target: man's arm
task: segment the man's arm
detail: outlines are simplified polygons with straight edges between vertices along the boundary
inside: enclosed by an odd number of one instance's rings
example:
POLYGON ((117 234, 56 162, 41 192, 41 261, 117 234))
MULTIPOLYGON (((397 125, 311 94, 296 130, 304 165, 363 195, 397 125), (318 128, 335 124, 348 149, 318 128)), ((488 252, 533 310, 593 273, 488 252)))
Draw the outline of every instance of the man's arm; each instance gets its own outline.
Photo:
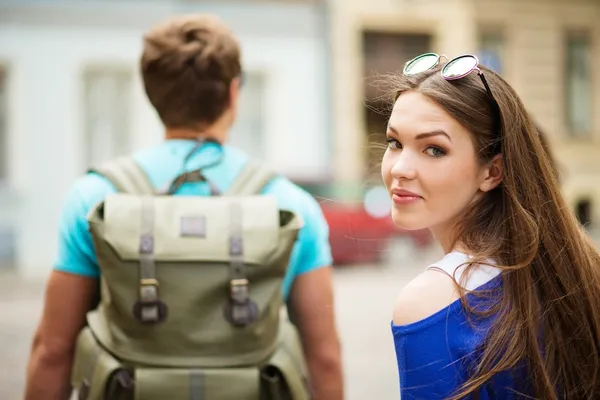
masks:
POLYGON ((76 339, 78 334, 85 324, 86 314, 93 306, 96 300, 98 279, 58 271, 52 271, 47 284, 44 306, 41 321, 35 333, 30 357, 27 370, 25 400, 68 400, 71 393, 70 377, 76 339))
POLYGON ((26 400, 67 400, 71 391, 70 384, 70 376, 77 335, 85 324, 86 313, 97 304, 100 271, 98 267, 88 223, 86 217, 91 207, 103 199, 112 189, 106 181, 96 175, 87 175, 75 183, 67 195, 59 220, 58 256, 47 283, 42 316, 34 337, 27 370, 26 391, 26 400))
POLYGON ((289 302, 290 310, 290 316, 297 327, 301 338, 309 372, 313 400, 340 400, 344 398, 342 365, 340 344, 335 323, 334 300, 333 295, 331 267, 322 267, 297 276, 291 289, 289 302))
POLYGON ((294 209, 302 215, 304 224, 298 235, 297 250, 290 264, 289 273, 292 277, 287 303, 290 317, 298 329, 308 369, 312 400, 342 400, 344 396, 343 374, 340 345, 335 322, 335 312, 331 266, 333 262, 329 240, 329 228, 321 207, 314 197, 307 192, 296 192, 294 188, 282 188, 285 198, 290 199, 290 194, 297 194, 292 196, 294 209))

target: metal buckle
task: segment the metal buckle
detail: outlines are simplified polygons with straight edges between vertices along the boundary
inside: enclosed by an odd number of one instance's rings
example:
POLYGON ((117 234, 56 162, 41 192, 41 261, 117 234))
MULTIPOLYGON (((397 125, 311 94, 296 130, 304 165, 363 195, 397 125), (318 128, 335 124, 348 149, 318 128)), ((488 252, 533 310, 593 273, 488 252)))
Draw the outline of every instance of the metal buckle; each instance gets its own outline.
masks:
POLYGON ((241 286, 246 285, 246 287, 249 283, 248 279, 244 278, 240 278, 238 279, 232 279, 231 282, 230 282, 232 286, 241 286))
POLYGON ((159 283, 157 279, 153 278, 146 278, 144 279, 140 279, 140 284, 139 291, 140 301, 145 303, 150 302, 154 302, 158 299, 158 295, 159 283))
POLYGON ((243 304, 247 302, 249 298, 249 283, 248 279, 244 278, 239 278, 237 279, 232 279, 230 282, 230 294, 231 298, 234 302, 239 304, 243 304))

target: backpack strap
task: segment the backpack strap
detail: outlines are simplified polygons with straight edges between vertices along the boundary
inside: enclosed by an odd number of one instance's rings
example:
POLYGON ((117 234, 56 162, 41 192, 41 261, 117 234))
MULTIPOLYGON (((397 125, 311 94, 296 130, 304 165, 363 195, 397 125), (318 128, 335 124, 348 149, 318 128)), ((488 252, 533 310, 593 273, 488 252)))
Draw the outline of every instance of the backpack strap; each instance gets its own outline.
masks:
POLYGON ((116 188, 118 192, 134 194, 153 194, 155 191, 145 172, 140 167, 132 156, 123 156, 103 163, 97 167, 90 168, 87 172, 93 172, 103 176, 111 182, 116 188))
POLYGON ((238 196, 259 194, 262 189, 276 176, 275 172, 256 160, 248 161, 229 188, 224 194, 226 196, 238 196))

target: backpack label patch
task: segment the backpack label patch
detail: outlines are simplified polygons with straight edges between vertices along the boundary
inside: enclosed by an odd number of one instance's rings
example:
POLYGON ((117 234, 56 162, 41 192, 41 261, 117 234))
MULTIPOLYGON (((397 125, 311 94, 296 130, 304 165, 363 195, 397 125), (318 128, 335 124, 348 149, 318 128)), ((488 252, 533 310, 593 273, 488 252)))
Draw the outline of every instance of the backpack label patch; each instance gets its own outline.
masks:
POLYGON ((205 216, 185 216, 181 218, 180 231, 181 237, 191 237, 206 238, 206 220, 205 216))

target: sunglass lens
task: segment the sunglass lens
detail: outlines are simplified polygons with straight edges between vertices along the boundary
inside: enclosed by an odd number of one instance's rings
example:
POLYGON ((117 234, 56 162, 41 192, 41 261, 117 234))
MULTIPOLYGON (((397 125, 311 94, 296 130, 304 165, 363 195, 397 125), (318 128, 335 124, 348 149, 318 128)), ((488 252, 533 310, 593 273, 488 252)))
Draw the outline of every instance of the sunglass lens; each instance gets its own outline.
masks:
POLYGON ((447 79, 457 79, 462 77, 466 75, 476 68, 478 64, 478 60, 473 56, 469 55, 465 55, 454 59, 447 63, 442 70, 442 76, 447 79))
POLYGON ((406 75, 412 75, 420 73, 428 70, 434 67, 438 64, 439 58, 437 54, 432 53, 428 53, 420 56, 416 58, 409 62, 405 65, 403 73, 406 75))

